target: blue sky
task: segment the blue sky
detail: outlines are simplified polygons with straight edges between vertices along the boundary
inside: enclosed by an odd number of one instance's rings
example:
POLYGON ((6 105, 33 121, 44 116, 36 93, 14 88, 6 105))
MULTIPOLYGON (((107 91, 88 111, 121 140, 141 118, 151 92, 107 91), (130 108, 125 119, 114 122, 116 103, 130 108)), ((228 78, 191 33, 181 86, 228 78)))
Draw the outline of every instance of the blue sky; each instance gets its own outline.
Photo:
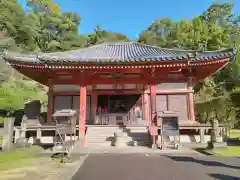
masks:
MULTIPOLYGON (((121 1, 113 0, 53 0, 58 3, 63 11, 69 11, 78 12, 82 19, 80 27, 80 33, 86 34, 92 32, 98 23, 104 29, 115 32, 120 32, 126 35, 132 39, 136 39, 141 31, 145 29, 155 20, 159 18, 171 18, 176 21, 182 19, 190 19, 195 16, 201 14, 205 10, 206 10, 211 3, 217 1, 211 0, 146 0, 119 0, 121 1)), ((234 12, 240 14, 240 0, 229 0, 230 2, 234 2, 235 4, 234 12)), ((26 0, 18 0, 24 7, 26 0)), ((218 0, 218 2, 225 2, 222 0, 218 0)))

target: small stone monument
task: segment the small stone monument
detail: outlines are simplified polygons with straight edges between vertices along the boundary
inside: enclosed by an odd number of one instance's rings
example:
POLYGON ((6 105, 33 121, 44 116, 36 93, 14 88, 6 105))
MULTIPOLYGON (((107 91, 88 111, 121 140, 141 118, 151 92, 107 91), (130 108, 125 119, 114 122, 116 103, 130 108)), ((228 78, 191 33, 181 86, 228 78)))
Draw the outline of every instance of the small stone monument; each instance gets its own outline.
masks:
POLYGON ((20 148, 27 147, 28 145, 28 141, 26 137, 27 125, 27 117, 24 115, 22 119, 21 126, 20 134, 20 138, 16 140, 16 142, 15 147, 20 148))
POLYGON ((212 123, 211 141, 209 143, 209 147, 212 148, 224 148, 226 147, 226 143, 224 142, 223 141, 221 136, 220 135, 219 123, 218 120, 214 120, 212 123))
POLYGON ((15 119, 12 117, 7 117, 9 118, 5 118, 4 123, 4 132, 3 139, 2 150, 6 152, 8 152, 12 150, 13 148, 13 137, 14 121, 15 119))

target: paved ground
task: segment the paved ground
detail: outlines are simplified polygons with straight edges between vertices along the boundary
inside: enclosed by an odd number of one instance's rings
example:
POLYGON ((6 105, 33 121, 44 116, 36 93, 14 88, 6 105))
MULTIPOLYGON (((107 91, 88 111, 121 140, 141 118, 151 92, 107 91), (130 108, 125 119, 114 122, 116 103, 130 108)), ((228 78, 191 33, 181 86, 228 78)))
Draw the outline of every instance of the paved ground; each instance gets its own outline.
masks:
POLYGON ((208 156, 176 156, 154 155, 134 154, 136 155, 116 154, 93 154, 88 157, 73 178, 73 180, 214 180, 212 179, 221 180, 240 180, 240 158, 231 158, 208 156))

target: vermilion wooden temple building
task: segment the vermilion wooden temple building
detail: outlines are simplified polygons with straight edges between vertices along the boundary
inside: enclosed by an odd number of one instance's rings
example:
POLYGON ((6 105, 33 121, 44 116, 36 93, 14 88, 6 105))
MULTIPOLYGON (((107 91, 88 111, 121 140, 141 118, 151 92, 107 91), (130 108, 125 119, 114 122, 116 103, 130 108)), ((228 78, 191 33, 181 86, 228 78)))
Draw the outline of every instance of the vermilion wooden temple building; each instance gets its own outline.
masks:
POLYGON ((55 110, 62 109, 75 109, 80 111, 79 122, 80 132, 85 136, 85 126, 97 124, 102 125, 116 125, 120 124, 131 125, 135 124, 147 125, 155 120, 156 112, 169 110, 175 112, 179 117, 181 123, 190 123, 195 122, 193 94, 193 85, 216 72, 226 65, 235 54, 232 48, 219 51, 205 52, 192 51, 188 50, 170 49, 161 48, 133 42, 121 42, 119 43, 105 43, 66 52, 45 53, 37 54, 22 54, 10 52, 6 52, 3 57, 11 66, 26 76, 36 81, 49 87, 48 100, 48 112, 47 121, 52 121, 52 114, 55 110))

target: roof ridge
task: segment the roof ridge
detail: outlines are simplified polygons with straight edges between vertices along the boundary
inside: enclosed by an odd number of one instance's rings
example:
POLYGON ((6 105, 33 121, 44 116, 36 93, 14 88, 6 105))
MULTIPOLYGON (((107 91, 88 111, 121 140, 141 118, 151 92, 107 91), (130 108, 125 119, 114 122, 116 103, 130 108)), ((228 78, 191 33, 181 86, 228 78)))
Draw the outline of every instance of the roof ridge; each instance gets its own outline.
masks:
POLYGON ((163 49, 161 50, 175 51, 184 52, 189 53, 187 52, 191 52, 195 53, 193 52, 200 53, 210 53, 217 52, 230 51, 234 51, 234 48, 222 48, 217 50, 213 50, 209 51, 209 50, 204 51, 200 50, 190 50, 175 48, 164 48, 152 45, 140 43, 139 42, 135 42, 135 44, 143 45, 146 46, 154 48, 163 49))
MULTIPOLYGON (((233 48, 222 48, 217 50, 213 50, 209 51, 211 50, 207 51, 202 51, 204 53, 208 53, 219 52, 228 51, 232 51, 235 49, 233 48)), ((201 51, 197 51, 200 52, 201 52, 201 51)))
POLYGON ((195 50, 188 50, 176 48, 167 48, 159 47, 155 45, 143 44, 144 43, 135 42, 135 44, 136 44, 149 47, 163 50, 173 51, 188 52, 198 52, 195 50))

